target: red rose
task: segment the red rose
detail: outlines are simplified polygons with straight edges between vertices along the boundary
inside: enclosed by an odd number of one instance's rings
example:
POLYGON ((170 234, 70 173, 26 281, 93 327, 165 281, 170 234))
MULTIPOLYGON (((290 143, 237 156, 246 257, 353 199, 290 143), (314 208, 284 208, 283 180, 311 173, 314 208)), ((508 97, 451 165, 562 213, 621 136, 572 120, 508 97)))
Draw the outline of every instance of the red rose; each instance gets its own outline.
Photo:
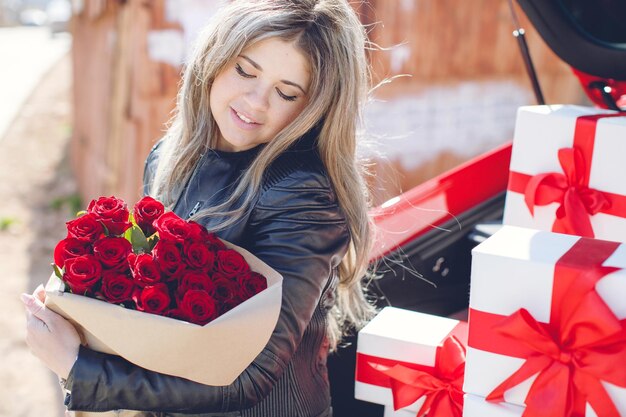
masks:
POLYGON ((67 283, 73 293, 82 295, 89 294, 93 294, 97 285, 100 281, 102 273, 102 267, 99 261, 92 255, 89 254, 65 260, 65 270, 63 276, 63 281, 67 283))
POLYGON ((242 299, 246 300, 257 294, 263 290, 267 288, 267 281, 265 277, 257 272, 250 271, 245 273, 244 273, 237 276, 237 281, 241 289, 242 299))
POLYGON ((164 205, 160 202, 148 196, 146 196, 136 203, 133 209, 133 213, 136 223, 142 230, 147 238, 152 235, 155 231, 152 223, 164 213, 164 205))
POLYGON ((210 233, 203 226, 198 223, 194 221, 190 220, 191 221, 186 221, 187 224, 194 241, 200 242, 204 242, 210 239, 210 233))
POLYGON ((224 313, 240 303, 242 301, 239 293, 239 289, 236 282, 224 276, 220 276, 219 274, 214 274, 213 279, 213 283, 215 287, 214 296, 215 299, 220 308, 220 314, 224 313), (215 275, 218 275, 217 279, 215 275))
POLYGON ((87 254, 90 254, 92 250, 91 242, 87 241, 83 241, 75 238, 67 238, 60 241, 56 246, 54 250, 54 262, 59 268, 63 268, 64 264, 67 259, 73 258, 87 254))
POLYGON ((191 290, 186 292, 179 305, 179 312, 183 318, 192 323, 200 325, 205 325, 216 317, 217 317, 217 308, 215 300, 204 290, 191 290))
POLYGON ((122 200, 112 196, 110 197, 101 197, 96 200, 92 200, 89 205, 87 211, 95 216, 98 220, 102 222, 107 229, 109 235, 121 235, 126 230, 132 226, 129 221, 129 212, 126 203, 122 200))
POLYGON ((188 240, 197 240, 199 237, 198 233, 199 233, 198 229, 187 222, 172 212, 167 212, 159 217, 153 224, 153 225, 159 234, 159 239, 173 241, 181 244, 188 240))
POLYGON ((68 231, 68 237, 70 237, 89 242, 94 242, 102 236, 104 232, 104 228, 95 215, 88 213, 66 223, 68 231))
POLYGON ((185 293, 190 290, 202 290, 206 291, 209 295, 213 295, 215 291, 215 286, 213 282, 207 275, 204 271, 188 270, 182 277, 179 282, 178 288, 178 292, 179 298, 183 298, 185 293))
POLYGON ((162 283, 158 283, 158 284, 147 286, 143 288, 136 288, 133 294, 132 298, 135 302, 137 306, 137 310, 155 314, 162 314, 168 310, 171 299, 166 285, 162 283))
POLYGON ((136 284, 141 287, 142 287, 158 284, 161 280, 160 267, 152 255, 148 254, 141 254, 137 255, 132 253, 128 255, 128 262, 136 284))
POLYGON ((202 241, 208 246, 211 251, 216 252, 227 249, 226 245, 219 239, 215 233, 209 233, 205 228, 201 228, 206 232, 202 237, 202 241))
POLYGON ((130 242, 124 238, 116 237, 105 237, 95 242, 93 246, 93 255, 102 263, 105 268, 118 268, 122 270, 128 269, 127 258, 132 251, 132 246, 130 242))
POLYGON ((198 242, 192 242, 194 241, 185 243, 183 250, 187 264, 193 268, 200 269, 209 271, 213 269, 215 260, 215 255, 213 251, 212 253, 205 244, 198 242))
POLYGON ((250 270, 250 267, 241 254, 235 250, 229 249, 224 250, 217 251, 217 270, 229 278, 233 278, 237 275, 250 270))
POLYGON ((183 274, 187 266, 183 261, 182 256, 178 247, 174 242, 165 240, 159 240, 152 252, 153 256, 156 260, 163 274, 171 278, 175 278, 183 274))
POLYGON ((102 278, 101 294, 107 302, 116 304, 131 300, 135 288, 135 284, 132 278, 125 274, 114 270, 108 270, 103 273, 102 278))

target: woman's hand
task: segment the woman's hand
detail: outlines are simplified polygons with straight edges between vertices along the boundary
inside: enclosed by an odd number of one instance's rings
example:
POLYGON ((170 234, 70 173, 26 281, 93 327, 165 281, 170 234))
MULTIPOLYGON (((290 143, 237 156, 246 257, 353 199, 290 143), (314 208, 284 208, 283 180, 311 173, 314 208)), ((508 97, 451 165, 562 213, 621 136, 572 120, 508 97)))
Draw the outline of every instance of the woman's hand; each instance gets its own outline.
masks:
POLYGON ((26 341, 32 352, 36 356, 49 368, 61 378, 67 378, 72 367, 78 355, 80 343, 80 336, 72 324, 59 315, 48 309, 44 306, 45 296, 45 289, 40 285, 32 295, 22 293, 21 298, 26 308, 27 324, 27 330, 26 341))

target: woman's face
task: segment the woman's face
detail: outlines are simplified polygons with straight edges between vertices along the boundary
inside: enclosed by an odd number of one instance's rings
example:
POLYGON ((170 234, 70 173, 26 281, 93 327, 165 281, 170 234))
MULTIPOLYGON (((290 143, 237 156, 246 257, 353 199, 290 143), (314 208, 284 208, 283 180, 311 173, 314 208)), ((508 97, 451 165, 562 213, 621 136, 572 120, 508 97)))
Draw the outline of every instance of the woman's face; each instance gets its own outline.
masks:
POLYGON ((269 38, 244 49, 240 55, 227 64, 214 80, 210 93, 210 109, 219 129, 219 138, 217 148, 224 151, 236 152, 246 150, 270 141, 300 114, 308 102, 308 90, 310 82, 310 69, 306 57, 293 43, 277 38, 269 38))

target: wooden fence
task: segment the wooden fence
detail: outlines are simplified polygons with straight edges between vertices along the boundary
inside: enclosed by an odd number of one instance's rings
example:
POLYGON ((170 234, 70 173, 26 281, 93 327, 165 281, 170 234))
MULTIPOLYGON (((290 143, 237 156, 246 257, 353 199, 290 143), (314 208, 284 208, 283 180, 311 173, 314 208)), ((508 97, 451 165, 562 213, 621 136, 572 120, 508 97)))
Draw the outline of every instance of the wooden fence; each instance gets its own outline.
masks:
MULTIPOLYGON (((90 0, 75 8, 73 20, 73 53, 75 121, 72 144, 72 162, 83 197, 87 200, 97 196, 113 194, 134 202, 140 194, 144 158, 152 145, 162 134, 173 109, 185 50, 197 27, 210 17, 220 1, 125 0, 90 0)), ((391 101, 412 94, 422 94, 432 89, 469 82, 511 81, 527 92, 531 90, 515 41, 511 35, 512 26, 506 0, 370 0, 366 3, 355 3, 355 7, 368 27, 371 40, 387 50, 370 50, 371 61, 377 81, 399 74, 411 74, 410 78, 400 78, 378 90, 376 96, 391 101)), ((549 51, 529 24, 522 20, 527 30, 530 46, 548 102, 580 102, 582 94, 568 68, 549 51)), ((431 161, 419 169, 409 170, 398 169, 400 181, 378 181, 377 203, 467 158, 443 152, 432 156, 431 161)), ((381 178, 388 167, 379 170, 381 178)))
POLYGON ((149 34, 167 31, 181 32, 180 25, 164 20, 164 1, 125 1, 95 0, 84 3, 84 8, 75 15, 73 29, 74 108, 75 113, 72 143, 72 162, 83 197, 88 200, 97 196, 113 194, 129 201, 136 201, 140 194, 144 159, 151 146, 163 133, 164 125, 173 109, 180 71, 180 66, 157 61, 149 56, 147 44, 149 34))

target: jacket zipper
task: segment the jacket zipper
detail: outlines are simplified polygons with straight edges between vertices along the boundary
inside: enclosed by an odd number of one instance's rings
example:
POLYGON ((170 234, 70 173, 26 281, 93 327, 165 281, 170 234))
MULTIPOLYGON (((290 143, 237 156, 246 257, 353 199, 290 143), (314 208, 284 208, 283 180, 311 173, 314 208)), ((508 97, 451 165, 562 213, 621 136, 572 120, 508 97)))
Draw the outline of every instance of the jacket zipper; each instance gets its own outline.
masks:
POLYGON ((187 219, 191 218, 192 216, 196 214, 201 205, 201 201, 197 201, 193 208, 192 209, 187 216, 187 219))

